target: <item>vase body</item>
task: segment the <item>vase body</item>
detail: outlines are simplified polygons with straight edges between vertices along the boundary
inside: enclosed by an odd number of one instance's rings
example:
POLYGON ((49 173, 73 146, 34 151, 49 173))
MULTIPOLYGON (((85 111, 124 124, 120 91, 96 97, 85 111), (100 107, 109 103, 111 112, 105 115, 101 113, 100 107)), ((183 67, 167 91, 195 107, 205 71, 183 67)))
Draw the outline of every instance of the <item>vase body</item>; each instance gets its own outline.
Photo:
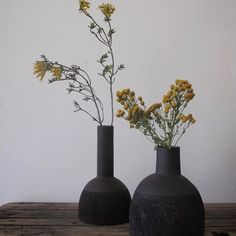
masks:
POLYGON ((200 194, 196 188, 188 179, 181 175, 180 164, 180 147, 174 147, 169 150, 165 148, 157 148, 157 154, 156 173, 148 176, 140 183, 135 192, 130 207, 130 231, 132 236, 204 236, 204 206, 200 194))
POLYGON ((114 135, 113 126, 97 126, 97 177, 91 180, 84 188, 80 197, 79 204, 79 217, 82 222, 90 224, 101 225, 110 225, 126 223, 129 221, 129 210, 131 198, 128 190, 124 184, 118 179, 114 177, 113 173, 114 163, 113 165, 114 156, 113 145, 114 135))

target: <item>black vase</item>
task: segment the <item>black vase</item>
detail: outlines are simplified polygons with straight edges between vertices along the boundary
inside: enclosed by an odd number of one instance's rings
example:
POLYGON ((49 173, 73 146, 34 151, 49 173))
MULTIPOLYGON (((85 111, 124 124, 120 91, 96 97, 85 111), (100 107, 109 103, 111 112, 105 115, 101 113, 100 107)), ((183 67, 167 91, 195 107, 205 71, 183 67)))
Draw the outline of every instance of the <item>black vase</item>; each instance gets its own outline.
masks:
POLYGON ((130 231, 132 236, 204 236, 204 206, 200 194, 196 188, 188 179, 181 175, 180 164, 180 147, 174 147, 169 150, 165 148, 157 148, 157 154, 156 173, 148 176, 140 183, 135 192, 130 207, 130 231))
POLYGON ((97 177, 91 180, 84 188, 80 197, 79 204, 79 217, 82 222, 90 224, 101 225, 110 225, 126 223, 129 221, 129 210, 131 198, 128 190, 124 184, 118 179, 114 177, 113 172, 113 162, 114 158, 113 147, 113 126, 97 126, 97 177))

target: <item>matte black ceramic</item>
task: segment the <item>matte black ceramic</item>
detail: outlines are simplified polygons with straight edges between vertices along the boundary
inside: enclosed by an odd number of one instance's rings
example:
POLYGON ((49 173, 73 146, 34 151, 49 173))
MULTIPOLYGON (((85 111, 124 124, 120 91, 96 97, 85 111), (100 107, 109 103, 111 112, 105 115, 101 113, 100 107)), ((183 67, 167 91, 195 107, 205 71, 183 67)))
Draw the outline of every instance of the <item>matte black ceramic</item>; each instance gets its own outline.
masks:
POLYGON ((97 135, 98 133, 97 142, 97 177, 91 180, 85 187, 81 195, 79 203, 79 217, 82 222, 90 224, 101 225, 111 225, 118 224, 127 223, 129 219, 129 210, 131 198, 128 190, 124 184, 118 179, 114 177, 113 172, 113 155, 114 157, 113 148, 113 126, 98 126, 97 135))
POLYGON ((204 206, 200 194, 196 188, 188 179, 181 175, 180 162, 180 147, 174 147, 170 150, 165 148, 157 148, 157 154, 156 173, 147 177, 140 183, 135 192, 131 203, 130 212, 130 231, 132 236, 204 236, 204 206))

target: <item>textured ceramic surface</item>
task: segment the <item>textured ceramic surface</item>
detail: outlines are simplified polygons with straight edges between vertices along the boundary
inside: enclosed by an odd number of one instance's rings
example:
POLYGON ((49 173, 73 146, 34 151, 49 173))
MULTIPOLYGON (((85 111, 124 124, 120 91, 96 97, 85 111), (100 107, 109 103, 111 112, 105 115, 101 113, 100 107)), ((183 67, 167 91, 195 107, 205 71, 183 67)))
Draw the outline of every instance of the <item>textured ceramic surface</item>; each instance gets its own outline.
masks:
POLYGON ((98 126, 97 167, 97 177, 91 180, 85 187, 81 195, 79 203, 79 216, 80 220, 86 223, 98 225, 109 225, 120 224, 125 223, 129 221, 129 210, 131 198, 128 190, 124 184, 113 175, 113 145, 113 126, 98 126))
POLYGON ((169 150, 162 148, 157 148, 157 164, 156 173, 147 177, 140 183, 135 192, 131 203, 130 214, 130 231, 132 236, 204 236, 204 208, 200 194, 194 185, 186 178, 180 174, 180 151, 178 147, 176 147, 169 150))

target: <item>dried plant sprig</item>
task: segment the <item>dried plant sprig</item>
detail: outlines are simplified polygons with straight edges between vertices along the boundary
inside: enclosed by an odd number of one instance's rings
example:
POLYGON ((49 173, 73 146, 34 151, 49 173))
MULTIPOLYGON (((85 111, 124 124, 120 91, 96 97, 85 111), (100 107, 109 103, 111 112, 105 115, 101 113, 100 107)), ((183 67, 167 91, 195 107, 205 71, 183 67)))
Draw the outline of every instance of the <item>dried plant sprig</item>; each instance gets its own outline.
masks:
POLYGON ((74 101, 74 105, 76 109, 75 111, 80 111, 84 112, 101 125, 104 119, 103 105, 99 98, 95 94, 95 92, 92 86, 92 83, 90 78, 86 71, 76 65, 68 66, 63 65, 57 62, 53 62, 48 60, 43 54, 41 57, 44 60, 40 61, 36 61, 34 65, 34 74, 42 81, 47 72, 51 74, 52 78, 48 80, 50 84, 57 81, 70 81, 67 89, 69 93, 73 92, 78 93, 82 96, 84 101, 91 101, 94 105, 98 115, 94 115, 89 112, 81 107, 80 103, 78 101, 74 101))
MULTIPOLYGON (((51 74, 52 78, 49 79, 49 83, 57 81, 70 81, 69 85, 67 89, 69 93, 76 92, 83 96, 83 101, 92 101, 96 109, 96 115, 92 114, 85 109, 81 107, 81 103, 74 101, 74 106, 76 107, 76 111, 83 111, 88 115, 95 121, 102 125, 104 120, 104 110, 103 105, 100 99, 95 95, 95 91, 92 85, 91 80, 89 74, 85 70, 80 67, 75 65, 71 66, 65 66, 56 62, 49 61, 45 56, 41 56, 43 60, 35 62, 34 67, 34 72, 39 79, 42 81, 47 71, 51 74)), ((121 70, 125 68, 123 64, 116 66, 115 61, 112 45, 113 34, 115 33, 115 29, 112 28, 111 23, 111 15, 115 12, 115 8, 112 4, 108 3, 101 4, 98 8, 104 16, 104 22, 108 25, 106 30, 98 24, 94 18, 88 11, 91 5, 89 1, 85 0, 79 0, 79 9, 81 13, 88 17, 91 21, 89 28, 91 33, 95 36, 97 40, 101 43, 107 48, 105 52, 97 61, 102 67, 102 71, 97 74, 106 80, 105 81, 109 84, 110 97, 111 105, 111 125, 113 125, 114 117, 113 90, 113 84, 115 81, 115 75, 121 70)))
POLYGON ((128 121, 130 125, 130 128, 134 128, 138 129, 151 141, 157 146, 165 147, 170 149, 171 147, 176 145, 182 136, 190 126, 196 122, 196 121, 192 114, 184 115, 183 113, 188 103, 192 100, 195 95, 194 91, 191 84, 186 80, 176 80, 175 84, 171 85, 169 90, 163 97, 162 102, 155 103, 148 107, 146 107, 145 103, 142 97, 136 97, 135 92, 128 89, 124 89, 116 92, 118 102, 123 105, 123 109, 118 109, 116 116, 121 117, 128 121))
POLYGON ((105 81, 109 84, 110 95, 111 107, 111 125, 113 125, 114 119, 114 104, 113 85, 116 79, 115 76, 119 71, 125 68, 126 67, 122 64, 118 66, 115 65, 115 58, 112 46, 113 36, 116 32, 114 28, 112 27, 111 22, 112 21, 111 17, 114 13, 115 12, 115 8, 112 4, 108 3, 99 5, 98 9, 99 8, 104 16, 104 22, 107 23, 107 30, 100 26, 96 20, 94 18, 87 10, 83 8, 81 4, 85 4, 84 3, 85 0, 80 0, 80 11, 84 14, 89 18, 90 18, 91 22, 89 26, 90 32, 94 35, 97 40, 107 47, 107 51, 96 61, 101 65, 102 71, 97 74, 106 80, 105 81))

